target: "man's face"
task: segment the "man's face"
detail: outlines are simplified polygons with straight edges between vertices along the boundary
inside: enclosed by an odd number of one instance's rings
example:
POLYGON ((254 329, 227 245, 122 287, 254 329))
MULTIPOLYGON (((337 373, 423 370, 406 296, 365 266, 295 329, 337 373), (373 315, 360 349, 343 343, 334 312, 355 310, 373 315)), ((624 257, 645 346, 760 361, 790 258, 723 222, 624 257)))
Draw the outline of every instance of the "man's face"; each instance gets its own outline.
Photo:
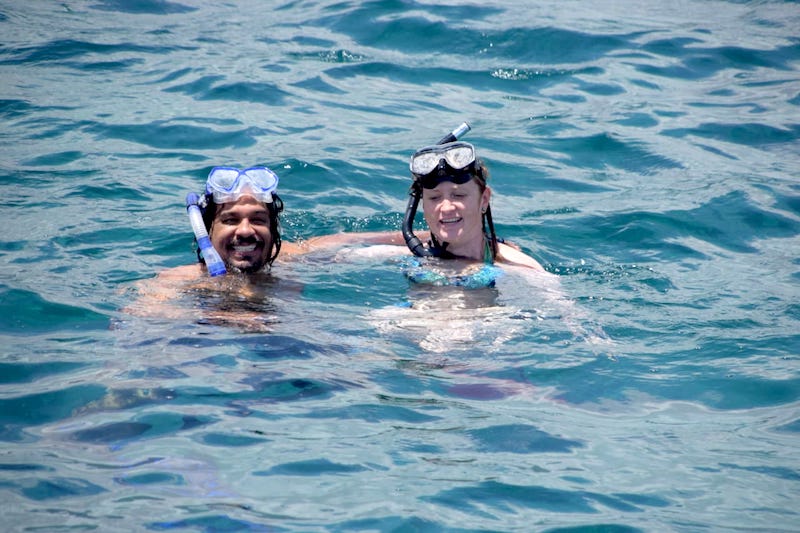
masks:
POLYGON ((223 204, 219 206, 212 224, 209 234, 213 246, 218 252, 229 269, 250 273, 259 271, 266 265, 272 246, 273 239, 270 231, 269 214, 267 207, 250 196, 244 195, 236 201, 223 204))

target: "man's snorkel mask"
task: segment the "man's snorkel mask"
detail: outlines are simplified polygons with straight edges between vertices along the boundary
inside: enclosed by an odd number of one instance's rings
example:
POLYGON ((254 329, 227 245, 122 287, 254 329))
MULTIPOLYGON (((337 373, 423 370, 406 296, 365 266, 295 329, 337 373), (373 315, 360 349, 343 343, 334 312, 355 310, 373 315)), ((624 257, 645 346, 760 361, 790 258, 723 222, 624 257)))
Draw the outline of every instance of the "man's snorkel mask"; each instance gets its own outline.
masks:
POLYGON ((279 179, 276 174, 266 167, 251 167, 244 170, 228 167, 214 167, 209 174, 206 184, 205 194, 201 197, 194 193, 189 193, 186 198, 187 210, 198 246, 197 255, 200 262, 205 263, 211 276, 217 276, 226 274, 225 265, 218 253, 213 247, 208 236, 219 205, 229 202, 234 202, 245 195, 252 196, 258 201, 266 204, 269 215, 270 231, 272 238, 272 248, 266 264, 271 265, 279 253, 281 246, 279 216, 283 209, 283 203, 276 191, 279 179))
MULTIPOLYGON (((474 178, 485 188, 487 176, 481 162, 475 157, 474 146, 457 140, 472 128, 466 123, 462 123, 459 127, 443 138, 435 145, 424 147, 413 153, 409 166, 414 180, 409 191, 410 196, 405 213, 402 229, 403 236, 408 247, 414 255, 422 257, 453 257, 446 250, 449 243, 439 243, 432 233, 431 240, 427 248, 413 232, 413 223, 424 188, 434 188, 446 180, 460 185, 474 178)), ((484 233, 489 237, 493 260, 497 254, 497 242, 490 207, 488 205, 483 216, 484 233)))

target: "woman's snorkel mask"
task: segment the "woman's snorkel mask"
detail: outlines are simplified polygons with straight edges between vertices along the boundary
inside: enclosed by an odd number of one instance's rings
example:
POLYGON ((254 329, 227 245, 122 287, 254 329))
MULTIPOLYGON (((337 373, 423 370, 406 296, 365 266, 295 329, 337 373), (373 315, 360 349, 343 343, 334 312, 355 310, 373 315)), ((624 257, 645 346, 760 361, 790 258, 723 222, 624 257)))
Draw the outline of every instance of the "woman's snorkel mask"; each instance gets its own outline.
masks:
POLYGON ((278 216, 283 209, 283 202, 277 194, 278 176, 267 167, 252 167, 242 170, 230 167, 214 167, 209 174, 206 184, 205 194, 201 197, 194 193, 189 193, 186 198, 186 207, 198 247, 197 253, 199 262, 204 262, 211 276, 220 276, 227 272, 225 264, 211 243, 208 235, 219 205, 236 201, 244 195, 252 196, 258 201, 266 204, 269 213, 270 231, 272 238, 272 251, 267 261, 270 266, 278 255, 281 245, 278 216))
MULTIPOLYGON (((404 239, 408 247, 414 255, 422 257, 448 257, 446 250, 449 243, 439 243, 432 233, 431 240, 427 248, 413 232, 413 224, 423 189, 434 188, 446 180, 460 185, 474 178, 486 187, 485 169, 476 157, 474 147, 470 144, 457 140, 472 128, 465 122, 434 145, 421 148, 412 155, 409 166, 414 180, 409 191, 410 196, 405 213, 402 229, 404 239)), ((497 253, 497 241, 490 209, 488 205, 483 217, 484 231, 490 239, 493 259, 497 253)))

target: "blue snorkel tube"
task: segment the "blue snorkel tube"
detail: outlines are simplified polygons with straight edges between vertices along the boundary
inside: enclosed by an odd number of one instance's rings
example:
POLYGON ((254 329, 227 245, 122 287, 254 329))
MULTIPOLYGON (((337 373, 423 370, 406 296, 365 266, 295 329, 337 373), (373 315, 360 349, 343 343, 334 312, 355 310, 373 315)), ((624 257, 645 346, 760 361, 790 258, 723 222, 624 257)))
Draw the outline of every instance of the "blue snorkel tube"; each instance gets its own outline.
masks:
MULTIPOLYGON (((418 237, 413 233, 413 223, 421 196, 422 192, 422 186, 416 178, 409 192, 410 196, 405 213, 402 228, 402 233, 407 246, 414 255, 420 257, 434 257, 438 255, 434 250, 425 247, 418 237)), ((451 132, 440 140, 437 144, 444 144, 455 141, 468 132, 471 128, 469 124, 464 122, 451 132)))
POLYGON ((206 266, 211 277, 225 275, 227 271, 224 263, 217 251, 214 249, 207 232, 198 203, 200 199, 196 193, 188 193, 186 197, 186 206, 192 228, 206 266))

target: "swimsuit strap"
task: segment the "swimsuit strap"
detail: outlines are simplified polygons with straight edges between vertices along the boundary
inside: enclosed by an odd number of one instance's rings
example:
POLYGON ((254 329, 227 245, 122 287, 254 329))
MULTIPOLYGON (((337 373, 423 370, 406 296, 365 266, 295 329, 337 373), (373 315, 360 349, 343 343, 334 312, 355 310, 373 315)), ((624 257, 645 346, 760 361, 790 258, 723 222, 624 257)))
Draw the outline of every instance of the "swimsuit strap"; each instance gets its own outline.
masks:
POLYGON ((484 263, 490 265, 494 263, 493 251, 490 242, 488 238, 484 238, 484 263))

